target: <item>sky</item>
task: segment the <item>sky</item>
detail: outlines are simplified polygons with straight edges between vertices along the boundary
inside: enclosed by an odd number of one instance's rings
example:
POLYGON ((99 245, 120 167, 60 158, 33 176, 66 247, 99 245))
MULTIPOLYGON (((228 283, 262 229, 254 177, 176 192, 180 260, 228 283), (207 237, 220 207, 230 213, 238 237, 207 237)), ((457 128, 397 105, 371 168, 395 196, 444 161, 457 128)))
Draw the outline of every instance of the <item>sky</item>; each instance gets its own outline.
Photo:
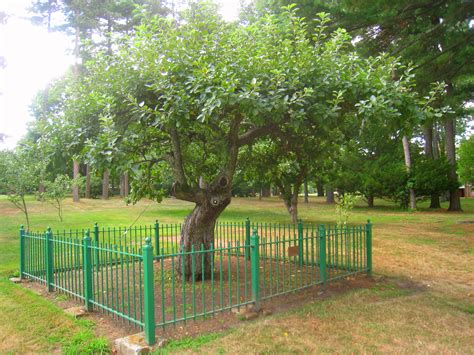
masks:
MULTIPOLYGON (((29 112, 29 107, 36 93, 45 87, 52 79, 60 77, 74 61, 72 54, 72 39, 64 34, 56 32, 48 33, 46 27, 33 25, 27 17, 32 15, 27 10, 33 0, 0 0, 0 10, 10 14, 6 25, 0 25, 0 55, 5 57, 7 65, 4 69, 0 69, 0 132, 7 135, 5 141, 0 143, 0 149, 7 148, 13 148, 21 137, 26 133, 27 124, 34 119, 29 112)), ((231 20, 237 17, 239 6, 239 0, 218 0, 221 14, 226 20, 231 20)))

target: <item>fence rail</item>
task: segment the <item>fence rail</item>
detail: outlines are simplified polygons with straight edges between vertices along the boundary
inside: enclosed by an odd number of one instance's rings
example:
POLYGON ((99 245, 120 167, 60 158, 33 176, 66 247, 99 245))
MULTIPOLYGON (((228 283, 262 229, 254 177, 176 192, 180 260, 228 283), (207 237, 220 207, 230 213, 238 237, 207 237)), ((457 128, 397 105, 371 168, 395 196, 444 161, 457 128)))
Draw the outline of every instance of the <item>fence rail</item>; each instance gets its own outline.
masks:
POLYGON ((96 310, 107 313, 129 324, 144 329, 147 343, 154 344, 156 327, 164 329, 169 325, 191 320, 251 304, 259 307, 261 301, 357 273, 366 272, 370 274, 372 269, 372 226, 370 222, 365 225, 343 227, 305 224, 301 222, 294 224, 251 223, 248 218, 245 222, 217 222, 215 230, 215 240, 208 249, 200 248, 185 251, 178 247, 181 224, 159 224, 130 228, 115 227, 102 229, 95 223, 91 233, 86 229, 54 232, 50 229, 43 233, 34 233, 20 228, 20 277, 31 279, 45 285, 49 291, 58 290, 82 302, 88 311, 96 310))

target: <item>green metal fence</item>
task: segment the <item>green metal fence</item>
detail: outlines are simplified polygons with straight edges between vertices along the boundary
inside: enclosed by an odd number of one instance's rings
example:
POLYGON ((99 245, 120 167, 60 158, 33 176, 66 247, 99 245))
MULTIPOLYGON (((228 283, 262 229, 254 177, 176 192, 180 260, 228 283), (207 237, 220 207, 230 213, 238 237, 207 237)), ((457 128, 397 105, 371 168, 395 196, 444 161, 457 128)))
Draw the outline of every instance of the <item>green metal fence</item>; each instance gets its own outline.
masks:
POLYGON ((259 306, 261 301, 357 273, 366 272, 370 274, 372 269, 372 227, 370 222, 365 225, 345 227, 303 224, 285 224, 251 223, 248 219, 241 223, 217 222, 215 232, 215 241, 208 249, 200 248, 185 252, 179 249, 180 224, 159 224, 130 228, 100 228, 96 223, 91 230, 53 231, 49 229, 43 233, 34 233, 20 228, 20 267, 21 277, 31 279, 45 285, 49 291, 57 290, 71 296, 84 303, 87 310, 95 310, 108 313, 124 322, 144 329, 147 342, 151 344, 155 343, 155 329, 159 327, 165 330, 168 325, 194 320, 250 304, 259 306), (179 276, 186 273, 185 266, 190 266, 188 278, 179 276))

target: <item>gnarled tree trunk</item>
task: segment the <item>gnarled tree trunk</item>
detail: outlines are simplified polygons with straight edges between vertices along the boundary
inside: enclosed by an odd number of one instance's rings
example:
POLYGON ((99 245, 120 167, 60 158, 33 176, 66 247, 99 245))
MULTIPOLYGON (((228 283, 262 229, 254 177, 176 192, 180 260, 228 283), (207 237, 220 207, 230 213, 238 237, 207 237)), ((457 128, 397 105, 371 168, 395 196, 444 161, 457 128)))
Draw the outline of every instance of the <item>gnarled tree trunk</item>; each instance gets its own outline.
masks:
MULTIPOLYGON (((218 186, 208 187, 202 188, 195 196, 196 205, 192 212, 185 219, 181 232, 181 241, 180 239, 181 252, 187 252, 203 250, 209 250, 214 240, 214 236, 215 224, 219 216, 230 203, 231 197, 230 179, 223 177, 219 179, 218 186)), ((211 265, 212 252, 206 252, 204 253, 193 253, 178 256, 178 261, 176 266, 176 270, 182 277, 184 272, 184 277, 190 280, 193 276, 192 268, 194 263, 194 276, 196 280, 204 278, 209 279, 211 272, 211 265)))

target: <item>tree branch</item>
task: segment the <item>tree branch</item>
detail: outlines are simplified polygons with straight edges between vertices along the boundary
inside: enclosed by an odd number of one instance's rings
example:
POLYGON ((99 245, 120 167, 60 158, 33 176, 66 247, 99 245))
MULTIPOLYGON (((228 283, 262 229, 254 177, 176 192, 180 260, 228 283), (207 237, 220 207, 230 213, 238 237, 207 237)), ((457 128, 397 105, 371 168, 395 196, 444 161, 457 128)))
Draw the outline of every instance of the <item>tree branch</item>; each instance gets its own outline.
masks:
POLYGON ((179 184, 183 186, 187 186, 187 182, 186 177, 184 171, 184 166, 183 162, 181 146, 179 136, 176 127, 171 127, 169 131, 170 131, 171 142, 173 147, 172 158, 172 166, 175 178, 179 184))
POLYGON ((278 127, 274 124, 270 124, 265 126, 252 128, 237 138, 237 146, 239 147, 245 145, 247 145, 253 143, 256 139, 266 135, 273 132, 277 130, 278 127))

